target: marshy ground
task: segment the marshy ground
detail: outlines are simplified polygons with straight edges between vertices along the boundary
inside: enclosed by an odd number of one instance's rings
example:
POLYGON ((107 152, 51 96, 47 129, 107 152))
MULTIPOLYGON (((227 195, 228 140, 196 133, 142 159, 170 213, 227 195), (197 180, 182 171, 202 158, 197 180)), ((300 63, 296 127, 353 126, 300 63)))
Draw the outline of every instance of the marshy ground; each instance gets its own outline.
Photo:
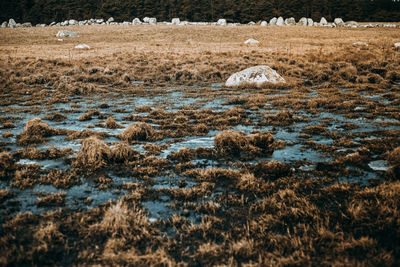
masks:
POLYGON ((93 26, 70 28, 82 36, 58 42, 55 35, 59 28, 0 29, 0 264, 5 265, 177 265, 201 266, 206 265, 374 265, 395 266, 400 264, 400 52, 392 45, 400 39, 399 29, 333 29, 308 27, 252 27, 93 26), (286 79, 287 84, 228 88, 223 83, 234 72, 259 64, 271 66, 286 79), (87 43, 93 49, 81 51, 73 49, 79 43, 87 43), (259 39, 260 45, 243 45, 248 38, 259 39), (367 47, 352 46, 357 40, 369 43, 367 47))

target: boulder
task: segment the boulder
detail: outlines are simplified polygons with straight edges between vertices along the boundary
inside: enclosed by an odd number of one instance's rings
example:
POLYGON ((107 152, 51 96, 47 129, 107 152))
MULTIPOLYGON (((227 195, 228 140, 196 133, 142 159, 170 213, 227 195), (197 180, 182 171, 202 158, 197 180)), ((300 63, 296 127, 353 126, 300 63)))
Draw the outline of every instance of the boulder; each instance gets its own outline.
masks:
POLYGON ((307 26, 308 24, 307 18, 303 17, 302 17, 297 24, 299 26, 307 26))
POLYGON ((296 25, 296 22, 294 18, 293 17, 285 19, 285 24, 288 26, 292 26, 296 25))
POLYGON ((400 48, 400 42, 396 42, 398 43, 394 43, 394 47, 399 48, 400 48))
POLYGON ((356 42, 355 42, 351 45, 356 46, 363 46, 367 47, 369 45, 365 42, 360 41, 356 42))
POLYGON ((222 26, 226 26, 227 24, 227 23, 226 19, 220 19, 217 21, 217 25, 222 26))
POLYGON ((269 23, 271 26, 275 26, 277 22, 277 18, 275 17, 273 17, 269 22, 269 23))
POLYGON ((1 24, 1 28, 6 28, 8 25, 7 21, 5 21, 1 24))
POLYGON ((178 18, 173 18, 171 22, 173 25, 179 25, 180 23, 180 19, 178 18))
POLYGON ((285 25, 283 17, 279 17, 277 20, 276 25, 279 26, 284 26, 285 25))
POLYGON ((314 21, 310 18, 308 18, 307 21, 307 25, 310 26, 314 26, 314 21))
POLYGON ((320 21, 320 25, 323 26, 329 25, 328 24, 328 22, 327 21, 323 16, 320 21))
POLYGON ((68 25, 72 26, 80 24, 77 22, 79 21, 77 21, 73 19, 72 19, 68 21, 68 25))
POLYGON ((257 66, 246 69, 239 72, 235 73, 229 77, 225 84, 227 86, 237 86, 247 84, 252 84, 261 85, 265 83, 285 83, 285 80, 274 70, 268 66, 264 66, 260 65, 262 66, 257 66))
POLYGON ((243 43, 246 44, 259 44, 259 41, 252 38, 251 38, 247 40, 243 43))
POLYGON ((9 19, 8 26, 10 28, 15 28, 17 23, 16 23, 14 19, 10 18, 12 19, 9 19))
POLYGON ((84 44, 78 44, 80 45, 76 45, 75 48, 76 49, 83 49, 88 50, 92 48, 88 45, 84 44))
POLYGON ((360 25, 355 21, 349 21, 345 23, 346 27, 356 28, 360 25))
POLYGON ((268 25, 269 24, 265 21, 262 21, 260 25, 260 26, 264 27, 268 25))
POLYGON ((65 30, 60 30, 56 35, 56 37, 78 37, 80 36, 76 33, 71 31, 65 30))
POLYGON ((343 27, 345 25, 342 19, 340 18, 335 18, 334 20, 334 24, 338 27, 343 27))
POLYGON ((133 18, 132 24, 135 25, 141 25, 142 23, 139 18, 135 18, 134 20, 133 18))
POLYGON ((155 18, 150 18, 148 23, 151 25, 156 25, 157 23, 157 19, 155 18))

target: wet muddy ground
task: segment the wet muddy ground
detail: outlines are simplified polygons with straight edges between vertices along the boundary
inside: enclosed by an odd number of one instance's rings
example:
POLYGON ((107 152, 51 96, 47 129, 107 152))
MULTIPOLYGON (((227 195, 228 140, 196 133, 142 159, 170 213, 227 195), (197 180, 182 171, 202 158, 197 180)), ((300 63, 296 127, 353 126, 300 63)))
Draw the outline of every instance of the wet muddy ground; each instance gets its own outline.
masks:
POLYGON ((364 186, 384 180, 391 166, 387 160, 387 153, 400 145, 399 85, 387 89, 370 91, 358 88, 336 88, 312 87, 264 89, 256 88, 241 88, 229 89, 218 83, 206 87, 196 86, 159 87, 147 86, 141 82, 133 82, 140 90, 125 92, 106 86, 98 88, 98 94, 87 96, 76 95, 54 98, 52 89, 35 95, 4 95, 0 109, 1 129, 0 145, 2 150, 13 155, 18 175, 12 179, 1 179, 1 189, 5 196, 1 201, 1 223, 18 213, 30 212, 37 214, 64 209, 75 211, 83 211, 121 198, 130 194, 132 186, 142 188, 147 194, 142 203, 150 222, 169 219, 174 214, 181 214, 196 223, 202 222, 203 212, 199 205, 211 202, 217 205, 221 194, 236 191, 231 186, 223 183, 211 183, 207 187, 208 178, 199 178, 199 172, 228 170, 243 174, 264 162, 276 162, 284 164, 287 174, 303 177, 327 180, 327 185, 349 182, 364 186), (111 150, 126 141, 121 135, 130 125, 141 121, 151 127, 153 132, 150 137, 129 139, 128 144, 136 156, 119 161, 109 158, 102 166, 96 167, 75 164, 84 138, 95 135, 111 150), (246 138, 259 134, 271 134, 274 139, 270 149, 255 153, 246 148, 236 154, 222 153, 215 140, 216 135, 228 130, 227 134, 239 133, 246 138), (56 131, 40 140, 22 139, 28 121, 37 118, 56 131), (199 189, 207 191, 194 196, 190 202, 182 194, 199 189))

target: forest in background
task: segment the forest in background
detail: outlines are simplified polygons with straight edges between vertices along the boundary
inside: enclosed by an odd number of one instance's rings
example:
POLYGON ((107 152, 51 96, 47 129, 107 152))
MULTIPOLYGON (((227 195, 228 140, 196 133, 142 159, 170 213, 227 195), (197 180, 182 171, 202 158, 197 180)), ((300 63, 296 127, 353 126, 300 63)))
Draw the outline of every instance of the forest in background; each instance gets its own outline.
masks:
POLYGON ((83 20, 93 18, 106 18, 113 17, 117 21, 132 21, 134 17, 142 18, 146 16, 155 17, 160 21, 169 21, 176 16, 182 20, 197 21, 215 21, 220 18, 224 18, 231 22, 247 23, 253 21, 268 20, 273 17, 279 16, 288 17, 294 17, 296 21, 302 17, 310 17, 318 21, 323 16, 330 21, 339 16, 345 20, 384 22, 400 21, 400 0, 302 0, 296 1, 278 0, 180 0, 59 0, 1 0, 0 5, 0 22, 13 18, 18 22, 44 23, 59 22, 69 19, 83 20))

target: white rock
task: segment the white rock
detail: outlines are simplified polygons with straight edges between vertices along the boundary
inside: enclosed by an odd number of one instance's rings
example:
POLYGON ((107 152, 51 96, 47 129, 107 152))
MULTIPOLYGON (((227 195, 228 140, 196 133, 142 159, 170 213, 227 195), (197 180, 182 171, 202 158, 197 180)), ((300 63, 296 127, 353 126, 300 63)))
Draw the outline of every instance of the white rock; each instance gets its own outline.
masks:
POLYGON ((328 23, 326 19, 324 18, 326 17, 322 17, 320 21, 320 25, 323 26, 329 25, 328 24, 328 23))
POLYGON ((247 24, 251 26, 252 26, 256 24, 255 22, 251 21, 247 24))
POLYGON ((275 26, 277 22, 278 19, 275 17, 273 17, 269 22, 269 23, 271 26, 275 26))
POLYGON ((77 25, 78 25, 78 21, 77 21, 73 19, 72 19, 68 21, 68 24, 72 26, 77 25))
POLYGON ((187 21, 181 21, 179 24, 179 26, 184 26, 189 25, 189 22, 187 21))
POLYGON ((260 25, 260 26, 264 27, 268 25, 269 24, 265 21, 262 21, 260 25))
POLYGON ((285 24, 284 25, 284 21, 283 17, 279 17, 277 20, 276 25, 279 26, 284 26, 285 24))
POLYGON ((310 18, 308 18, 307 21, 307 25, 310 26, 314 26, 314 23, 312 19, 310 18))
POLYGON ((109 23, 114 22, 114 18, 112 17, 111 17, 106 21, 109 23))
POLYGON ((142 23, 139 18, 135 18, 134 20, 133 18, 132 24, 135 25, 141 25, 142 23))
POLYGON ((1 28, 6 28, 8 25, 7 21, 5 21, 1 24, 1 28))
POLYGON ((246 44, 259 44, 259 41, 252 38, 251 38, 247 40, 243 43, 246 44))
POLYGON ((56 37, 78 37, 80 36, 76 33, 71 31, 65 30, 60 30, 56 35, 56 37))
POLYGON ((180 19, 178 18, 173 18, 171 22, 173 25, 179 25, 180 23, 180 19))
POLYGON ((9 19, 8 26, 10 28, 15 28, 17 23, 16 23, 14 19, 10 18, 12 19, 9 19))
POLYGON ((37 24, 36 27, 46 27, 46 24, 37 24))
POLYGON ((149 23, 150 18, 148 17, 144 17, 143 20, 144 23, 149 23))
POLYGON ((385 160, 376 160, 378 161, 373 161, 368 164, 368 165, 372 170, 377 171, 387 171, 390 167, 387 161, 385 160))
POLYGON ((366 46, 367 48, 368 44, 367 43, 360 41, 354 43, 351 45, 356 46, 366 46))
POLYGON ((55 26, 56 24, 56 22, 53 22, 48 25, 50 26, 55 26))
POLYGON ((260 85, 266 83, 285 83, 285 81, 276 71, 272 69, 268 66, 256 66, 241 71, 234 74, 229 77, 225 84, 227 86, 237 86, 245 84, 253 84, 260 85))
POLYGON ((217 25, 222 26, 226 26, 227 24, 227 23, 226 19, 220 19, 217 21, 217 25))
POLYGON ((75 48, 76 49, 90 49, 92 48, 88 45, 84 44, 78 44, 80 45, 76 45, 75 48))
POLYGON ((120 25, 132 25, 132 23, 130 22, 125 21, 120 25))
POLYGON ((150 18, 148 23, 151 25, 156 25, 157 23, 157 19, 155 18, 150 18))
POLYGON ((285 19, 285 24, 289 26, 292 26, 296 25, 296 22, 294 18, 293 17, 285 19))
POLYGON ((335 18, 334 20, 334 24, 338 27, 343 27, 345 25, 342 19, 340 18, 335 18))
POLYGON ((348 27, 355 28, 356 28, 360 25, 355 21, 349 21, 344 24, 348 27))
POLYGON ((62 21, 60 25, 63 26, 67 26, 68 25, 68 21, 64 21, 63 23, 62 21))
POLYGON ((321 26, 320 23, 316 22, 315 23, 314 21, 313 26, 321 26))
POLYGON ((58 42, 63 42, 63 39, 57 39, 58 42))
POLYGON ((308 24, 307 18, 303 17, 302 17, 297 24, 299 26, 307 26, 308 24))
POLYGON ((96 19, 96 21, 94 21, 98 24, 100 24, 104 23, 104 19, 96 19))
POLYGON ((396 42, 398 43, 394 43, 394 47, 399 48, 400 48, 400 42, 396 42))

